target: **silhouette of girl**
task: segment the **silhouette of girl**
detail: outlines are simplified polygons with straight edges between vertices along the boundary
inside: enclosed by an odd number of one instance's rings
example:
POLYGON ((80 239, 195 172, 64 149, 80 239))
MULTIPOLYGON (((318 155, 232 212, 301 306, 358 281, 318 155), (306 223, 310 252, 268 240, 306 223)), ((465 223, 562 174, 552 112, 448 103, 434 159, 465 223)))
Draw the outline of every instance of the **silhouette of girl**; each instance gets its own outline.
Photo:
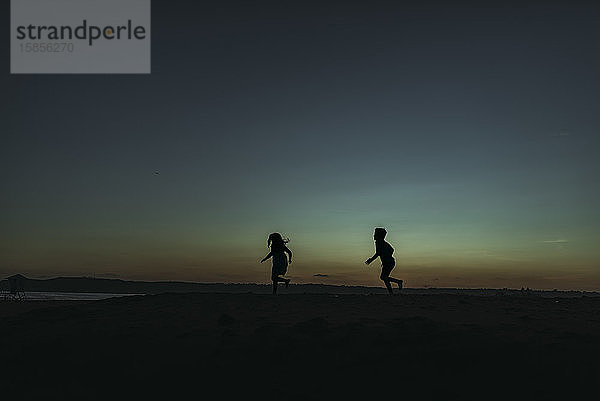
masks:
POLYGON ((276 294, 277 290, 278 282, 285 282, 286 289, 289 285, 290 279, 286 279, 278 276, 286 274, 288 264, 292 262, 292 253, 286 244, 290 239, 285 239, 278 233, 270 233, 267 243, 271 250, 261 261, 261 263, 272 257, 272 276, 271 276, 273 283, 273 294, 276 294), (285 254, 289 254, 289 261, 285 254))
POLYGON ((364 262, 368 265, 378 257, 380 258, 382 265, 382 270, 380 278, 384 283, 390 294, 393 294, 391 282, 397 283, 399 290, 402 289, 403 281, 389 276, 395 265, 395 260, 392 255, 394 251, 393 247, 384 239, 387 233, 387 231, 383 228, 375 228, 374 235, 376 253, 364 262))

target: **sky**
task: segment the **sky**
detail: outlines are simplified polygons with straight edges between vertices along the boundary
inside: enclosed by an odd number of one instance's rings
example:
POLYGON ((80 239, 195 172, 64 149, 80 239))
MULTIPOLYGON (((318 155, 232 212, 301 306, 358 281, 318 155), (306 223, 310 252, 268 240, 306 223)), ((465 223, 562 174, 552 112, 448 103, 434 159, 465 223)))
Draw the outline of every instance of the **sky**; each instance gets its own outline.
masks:
MULTIPOLYGON (((152 1, 152 73, 148 75, 9 75, 9 35, 1 35, 0 114, 0 275, 19 273, 32 277, 85 276, 212 282, 268 282, 271 264, 258 262, 268 252, 266 238, 273 231, 287 236, 295 258, 287 274, 296 283, 380 285, 378 261, 367 267, 362 262, 374 253, 373 228, 385 227, 397 261, 393 276, 404 279, 408 287, 492 287, 600 290, 600 186, 598 180, 600 169, 600 6, 563 2, 396 2, 304 1, 300 2, 152 1)), ((9 1, 1 6, 3 25, 9 21, 9 1)))

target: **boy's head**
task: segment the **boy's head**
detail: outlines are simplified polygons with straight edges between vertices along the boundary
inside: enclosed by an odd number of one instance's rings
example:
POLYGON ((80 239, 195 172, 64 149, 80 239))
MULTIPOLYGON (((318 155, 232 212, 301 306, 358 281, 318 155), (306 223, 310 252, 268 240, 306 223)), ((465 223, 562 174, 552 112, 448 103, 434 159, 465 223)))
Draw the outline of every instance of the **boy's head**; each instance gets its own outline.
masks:
POLYGON ((387 233, 387 231, 383 228, 375 228, 374 235, 374 240, 383 240, 385 237, 387 233))

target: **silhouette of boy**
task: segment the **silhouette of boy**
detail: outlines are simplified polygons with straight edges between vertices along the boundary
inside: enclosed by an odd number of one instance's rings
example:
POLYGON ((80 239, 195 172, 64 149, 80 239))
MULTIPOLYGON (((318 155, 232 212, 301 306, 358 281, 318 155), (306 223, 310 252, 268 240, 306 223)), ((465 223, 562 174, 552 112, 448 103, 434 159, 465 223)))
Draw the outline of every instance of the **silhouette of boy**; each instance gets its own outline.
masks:
POLYGON ((365 264, 368 265, 378 257, 380 258, 382 265, 382 269, 380 278, 384 283, 390 294, 393 294, 391 282, 395 282, 398 286, 400 291, 402 288, 403 281, 402 280, 390 277, 391 272, 395 266, 395 260, 392 255, 393 255, 394 249, 385 239, 387 232, 384 228, 375 228, 374 234, 374 238, 376 251, 374 255, 365 261, 365 264))

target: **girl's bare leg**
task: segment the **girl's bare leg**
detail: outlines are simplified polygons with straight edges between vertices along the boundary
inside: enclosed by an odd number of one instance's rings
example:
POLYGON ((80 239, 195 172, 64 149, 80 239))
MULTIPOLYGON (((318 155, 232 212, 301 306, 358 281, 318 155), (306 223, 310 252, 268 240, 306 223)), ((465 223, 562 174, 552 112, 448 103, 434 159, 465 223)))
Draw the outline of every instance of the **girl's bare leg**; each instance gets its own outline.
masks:
POLYGON ((277 290, 277 284, 278 282, 282 282, 285 283, 286 287, 288 286, 290 279, 286 279, 278 276, 274 276, 272 277, 273 285, 273 294, 276 294, 277 290))

